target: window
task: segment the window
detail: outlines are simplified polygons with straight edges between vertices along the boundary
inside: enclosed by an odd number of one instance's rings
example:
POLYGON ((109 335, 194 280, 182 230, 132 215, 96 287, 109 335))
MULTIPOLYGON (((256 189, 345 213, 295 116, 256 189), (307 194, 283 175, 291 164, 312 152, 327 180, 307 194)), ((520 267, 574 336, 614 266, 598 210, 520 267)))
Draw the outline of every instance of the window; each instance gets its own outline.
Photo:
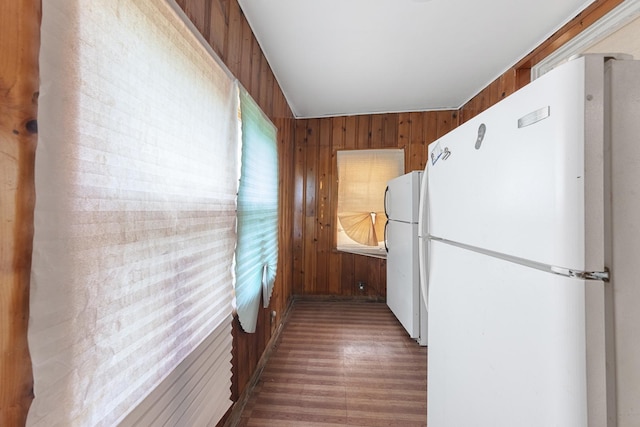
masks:
POLYGON ((240 96, 242 139, 241 174, 238 195, 238 240, 236 252, 236 302, 239 321, 245 332, 255 332, 257 317, 262 296, 264 307, 268 306, 275 279, 278 257, 278 173, 277 130, 246 91, 241 87, 240 96))
POLYGON ((238 157, 237 92, 234 81, 191 32, 175 10, 165 0, 135 0, 124 2, 97 0, 89 2, 67 1, 43 2, 38 145, 36 155, 36 202, 32 273, 29 342, 33 362, 35 398, 29 412, 28 425, 118 425, 136 408, 142 407, 139 425, 201 425, 221 418, 231 405, 231 335, 238 157), (203 349, 204 368, 194 372, 191 356, 203 349))
POLYGON ((337 152, 338 179, 337 236, 337 250, 377 256, 384 255, 384 228, 386 221, 386 217, 384 213, 384 194, 388 180, 404 174, 404 151, 400 149, 378 149, 374 150, 346 150, 337 152))

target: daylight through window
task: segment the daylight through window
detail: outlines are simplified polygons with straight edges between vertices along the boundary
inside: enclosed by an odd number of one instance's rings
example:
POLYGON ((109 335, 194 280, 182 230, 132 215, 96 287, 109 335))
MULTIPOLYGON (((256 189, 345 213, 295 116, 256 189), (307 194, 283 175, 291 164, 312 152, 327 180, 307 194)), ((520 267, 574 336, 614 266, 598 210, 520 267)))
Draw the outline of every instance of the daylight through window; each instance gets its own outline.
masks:
POLYGON ((372 150, 345 150, 337 152, 338 182, 338 198, 337 217, 338 223, 336 240, 338 250, 367 254, 375 254, 383 250, 384 230, 386 219, 384 212, 384 193, 388 180, 404 174, 404 151, 400 149, 376 149, 372 150))

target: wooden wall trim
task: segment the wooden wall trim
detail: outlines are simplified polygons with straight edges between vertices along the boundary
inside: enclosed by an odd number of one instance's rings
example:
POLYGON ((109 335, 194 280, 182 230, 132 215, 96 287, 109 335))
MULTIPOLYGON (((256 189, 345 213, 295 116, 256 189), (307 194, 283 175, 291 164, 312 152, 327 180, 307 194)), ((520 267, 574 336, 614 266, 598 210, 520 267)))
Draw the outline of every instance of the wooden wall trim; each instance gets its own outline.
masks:
POLYGON ((29 306, 29 287, 33 236, 35 147, 37 142, 37 104, 39 80, 38 60, 40 41, 40 27, 41 5, 40 0, 5 1, 0 4, 0 93, 2 97, 0 105, 0 168, 2 179, 0 185, 0 339, 1 346, 0 373, 0 425, 7 426, 24 425, 33 397, 33 377, 27 338, 29 306))

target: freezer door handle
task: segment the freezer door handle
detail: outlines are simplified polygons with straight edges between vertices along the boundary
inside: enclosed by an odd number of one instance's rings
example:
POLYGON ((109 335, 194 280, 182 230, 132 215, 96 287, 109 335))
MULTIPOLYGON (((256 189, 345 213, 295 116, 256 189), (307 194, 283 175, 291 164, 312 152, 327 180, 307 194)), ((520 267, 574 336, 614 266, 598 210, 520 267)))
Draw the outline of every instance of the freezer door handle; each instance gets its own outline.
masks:
POLYGON ((429 274, 430 262, 429 240, 426 238, 420 237, 418 238, 419 252, 419 278, 421 290, 421 294, 426 307, 428 311, 429 274))
POLYGON ((385 188, 383 203, 384 201, 384 212, 386 217, 388 218, 389 216, 387 208, 387 198, 389 190, 389 186, 386 186, 386 190, 385 188))
MULTIPOLYGON (((385 224, 384 231, 384 242, 385 250, 388 254, 389 250, 387 242, 387 230, 389 223, 388 219, 385 224)), ((385 199, 386 201, 386 198, 385 199)))
POLYGON ((428 245, 428 213, 429 208, 428 201, 428 170, 425 170, 422 177, 420 198, 419 201, 419 214, 418 237, 419 274, 419 278, 422 297, 428 311, 429 271, 429 257, 430 255, 428 245))

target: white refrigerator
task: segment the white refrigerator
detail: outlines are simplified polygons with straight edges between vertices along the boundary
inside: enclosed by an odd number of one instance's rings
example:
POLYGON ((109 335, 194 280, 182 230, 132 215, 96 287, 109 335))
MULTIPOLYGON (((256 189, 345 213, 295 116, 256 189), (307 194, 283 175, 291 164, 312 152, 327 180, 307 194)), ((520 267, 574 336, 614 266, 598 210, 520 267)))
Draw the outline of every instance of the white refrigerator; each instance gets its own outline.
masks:
POLYGON ((384 196, 384 207, 387 218, 384 235, 384 242, 387 253, 387 293, 386 298, 388 306, 406 330, 411 338, 415 339, 422 346, 427 346, 427 315, 424 300, 421 295, 419 272, 418 236, 419 202, 422 171, 413 171, 388 181, 384 196))
POLYGON ((640 426, 640 292, 640 283, 634 270, 640 258, 640 61, 618 60, 590 54, 556 68, 428 146, 430 159, 423 178, 423 192, 419 231, 421 269, 425 272, 421 286, 428 310, 428 427, 573 426, 640 426))

